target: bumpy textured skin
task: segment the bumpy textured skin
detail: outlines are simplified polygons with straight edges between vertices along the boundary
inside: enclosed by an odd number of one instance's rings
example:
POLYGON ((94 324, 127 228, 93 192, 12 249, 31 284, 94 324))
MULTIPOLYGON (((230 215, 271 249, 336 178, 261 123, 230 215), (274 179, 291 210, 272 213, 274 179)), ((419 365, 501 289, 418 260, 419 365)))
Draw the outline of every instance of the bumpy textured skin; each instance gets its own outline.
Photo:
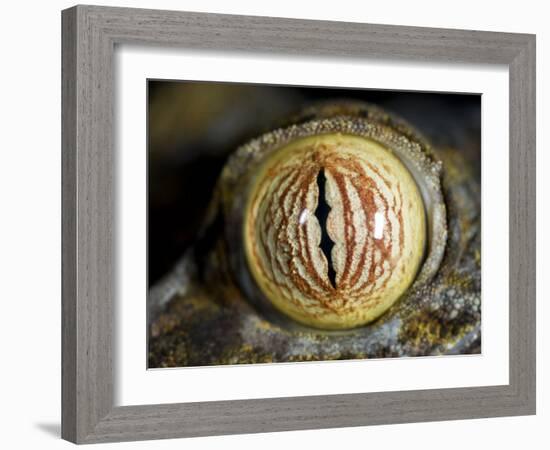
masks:
MULTIPOLYGON (((339 117, 353 126, 358 120, 375 120, 405 136, 421 142, 428 158, 441 161, 442 202, 446 212, 446 232, 431 236, 435 240, 444 240, 442 259, 429 254, 419 280, 386 312, 377 320, 362 327, 346 331, 322 331, 302 326, 275 311, 247 281, 246 268, 235 233, 240 229, 236 221, 235 191, 223 175, 211 204, 210 213, 202 234, 194 247, 188 250, 174 270, 152 288, 149 294, 149 367, 165 367, 325 360, 479 353, 481 344, 480 195, 479 180, 459 150, 448 148, 433 148, 417 132, 401 121, 373 107, 362 104, 332 104, 307 110, 289 121, 294 124, 303 124, 329 117, 339 117)), ((227 173, 245 171, 255 156, 253 151, 230 159, 224 171, 227 180, 227 173)), ((434 247, 441 248, 442 242, 434 242, 434 247)))

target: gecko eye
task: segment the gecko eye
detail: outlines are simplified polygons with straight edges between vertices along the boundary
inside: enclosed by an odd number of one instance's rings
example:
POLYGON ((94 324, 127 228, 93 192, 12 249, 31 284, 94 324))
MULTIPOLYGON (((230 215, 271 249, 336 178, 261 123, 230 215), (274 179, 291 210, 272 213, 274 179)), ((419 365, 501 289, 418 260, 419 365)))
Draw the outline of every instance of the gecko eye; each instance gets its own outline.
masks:
POLYGON ((247 186, 242 195, 241 224, 244 273, 249 291, 251 286, 279 312, 304 325, 324 329, 347 329, 367 324, 379 317, 410 289, 413 284, 426 282, 438 268, 444 251, 446 236, 445 209, 439 185, 439 164, 431 160, 420 143, 382 124, 355 118, 350 128, 350 118, 335 118, 298 126, 265 136, 241 149, 241 153, 255 154, 256 162, 251 164, 247 186))
POLYGON ((347 328, 363 324, 376 318, 397 300, 413 282, 423 259, 426 239, 426 228, 424 206, 419 190, 412 176, 396 156, 374 141, 360 137, 334 134, 302 138, 276 151, 262 166, 256 178, 245 213, 245 250, 249 266, 255 280, 270 301, 280 310, 299 322, 321 328, 347 328))

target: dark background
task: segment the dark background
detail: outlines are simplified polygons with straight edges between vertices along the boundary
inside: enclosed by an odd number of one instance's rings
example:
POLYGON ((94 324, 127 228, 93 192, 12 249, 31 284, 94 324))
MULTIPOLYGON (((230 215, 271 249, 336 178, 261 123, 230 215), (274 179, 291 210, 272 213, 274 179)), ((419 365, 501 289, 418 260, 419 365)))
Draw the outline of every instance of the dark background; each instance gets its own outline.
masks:
POLYGON ((480 175, 480 162, 481 96, 476 94, 457 94, 370 90, 366 89, 342 89, 204 82, 148 80, 148 282, 150 286, 167 273, 195 238, 220 171, 228 155, 246 141, 274 128, 290 115, 305 106, 318 101, 349 99, 370 102, 404 118, 438 146, 449 146, 460 149, 480 175))

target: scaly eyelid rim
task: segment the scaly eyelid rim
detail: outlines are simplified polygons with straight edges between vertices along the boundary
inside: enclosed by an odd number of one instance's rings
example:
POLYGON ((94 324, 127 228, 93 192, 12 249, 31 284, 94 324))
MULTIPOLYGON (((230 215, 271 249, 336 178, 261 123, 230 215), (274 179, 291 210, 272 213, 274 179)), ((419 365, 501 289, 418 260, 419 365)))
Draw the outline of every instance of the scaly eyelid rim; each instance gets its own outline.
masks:
POLYGON ((428 229, 428 237, 423 262, 410 289, 418 288, 430 281, 437 272, 444 255, 447 238, 446 208, 441 186, 442 163, 436 158, 424 139, 414 139, 419 133, 412 131, 406 135, 402 133, 403 123, 399 123, 398 130, 376 119, 351 116, 336 116, 330 118, 316 119, 297 125, 275 130, 249 142, 236 150, 225 167, 221 178, 222 190, 226 193, 222 199, 227 225, 225 229, 229 255, 229 262, 241 287, 252 301, 263 309, 273 318, 277 318, 277 312, 263 300, 263 296, 250 275, 244 253, 243 219, 247 209, 247 195, 255 180, 255 176, 262 162, 274 152, 296 139, 315 135, 340 133, 362 137, 376 141, 393 153, 405 166, 413 176, 423 199, 428 229))

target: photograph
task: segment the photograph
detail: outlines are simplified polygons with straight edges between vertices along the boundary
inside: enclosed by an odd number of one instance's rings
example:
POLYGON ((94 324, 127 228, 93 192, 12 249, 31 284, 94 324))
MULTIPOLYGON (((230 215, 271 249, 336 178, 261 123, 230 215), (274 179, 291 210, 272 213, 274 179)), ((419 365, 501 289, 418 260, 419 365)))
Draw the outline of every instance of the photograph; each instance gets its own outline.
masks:
POLYGON ((482 354, 481 311, 481 94, 233 83, 192 80, 147 79, 147 365, 149 369, 267 363, 288 363, 431 356, 476 355, 482 354))

